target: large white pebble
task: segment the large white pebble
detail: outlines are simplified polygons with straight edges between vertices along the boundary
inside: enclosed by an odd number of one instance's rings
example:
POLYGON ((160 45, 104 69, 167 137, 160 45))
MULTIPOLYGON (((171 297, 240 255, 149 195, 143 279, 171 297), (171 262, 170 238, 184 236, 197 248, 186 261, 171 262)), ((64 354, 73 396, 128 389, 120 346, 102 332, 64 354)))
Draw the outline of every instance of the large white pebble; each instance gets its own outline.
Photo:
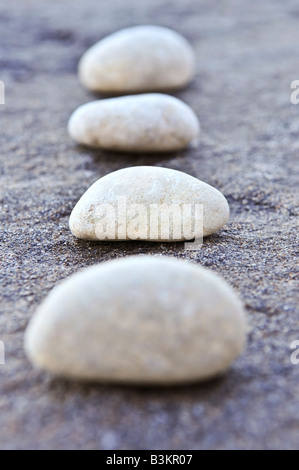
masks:
POLYGON ((85 193, 73 209, 70 219, 70 229, 76 237, 89 240, 122 240, 177 241, 190 240, 211 234, 219 230, 227 222, 229 215, 229 206, 223 194, 213 187, 185 173, 167 168, 147 166, 137 166, 116 171, 105 176, 94 183, 85 193), (203 218, 200 212, 203 208, 203 218))
POLYGON ((59 376, 95 381, 149 384, 172 384, 209 379, 224 372, 243 349, 246 333, 246 321, 242 305, 230 287, 219 277, 206 269, 190 263, 166 257, 138 256, 104 263, 75 274, 54 289, 40 307, 30 324, 26 334, 25 345, 28 356, 36 366, 59 376))
POLYGON ((190 107, 177 98, 162 94, 144 94, 93 101, 80 107, 71 116, 68 127, 70 136, 78 143, 87 146, 109 150, 131 152, 166 152, 179 150, 186 147, 191 143, 197 141, 200 129, 198 119, 190 107))
POLYGON ((125 29, 111 35, 102 40, 89 49, 83 56, 79 64, 79 78, 83 85, 93 91, 123 93, 153 91, 158 91, 182 87, 193 78, 195 70, 195 59, 193 51, 189 43, 179 34, 167 28, 156 26, 138 26, 125 29))

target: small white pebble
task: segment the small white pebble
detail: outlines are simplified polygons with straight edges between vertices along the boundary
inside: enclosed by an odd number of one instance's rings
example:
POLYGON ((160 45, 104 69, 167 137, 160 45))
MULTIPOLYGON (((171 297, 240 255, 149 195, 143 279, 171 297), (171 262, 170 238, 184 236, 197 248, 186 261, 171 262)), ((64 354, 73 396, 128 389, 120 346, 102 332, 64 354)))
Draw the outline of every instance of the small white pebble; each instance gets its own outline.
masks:
POLYGON ((72 114, 68 126, 69 134, 77 143, 95 148, 126 152, 167 152, 180 150, 197 141, 200 129, 199 122, 195 114, 190 107, 177 98, 163 94, 144 94, 101 100, 91 102, 80 107, 72 114))
POLYGON ((195 57, 191 46, 181 35, 167 28, 156 26, 138 26, 119 31, 103 39, 88 50, 83 56, 79 64, 79 77, 83 85, 93 91, 123 93, 154 91, 159 91, 183 87, 193 78, 195 70, 195 57))
POLYGON ((76 237, 89 240, 131 240, 166 241, 170 242, 199 239, 217 231, 226 224, 229 216, 229 206, 223 194, 213 187, 185 173, 168 168, 145 166, 139 166, 119 170, 109 174, 95 182, 80 199, 73 210, 70 219, 70 229, 76 237))
POLYGON ((244 347, 246 335, 246 322, 244 310, 238 298, 229 286, 219 277, 210 271, 195 264, 163 256, 139 256, 106 262, 73 275, 54 289, 40 307, 26 331, 25 345, 28 356, 36 366, 59 376, 93 381, 163 385, 205 380, 225 372, 244 347), (189 316, 183 315, 187 306, 189 316))

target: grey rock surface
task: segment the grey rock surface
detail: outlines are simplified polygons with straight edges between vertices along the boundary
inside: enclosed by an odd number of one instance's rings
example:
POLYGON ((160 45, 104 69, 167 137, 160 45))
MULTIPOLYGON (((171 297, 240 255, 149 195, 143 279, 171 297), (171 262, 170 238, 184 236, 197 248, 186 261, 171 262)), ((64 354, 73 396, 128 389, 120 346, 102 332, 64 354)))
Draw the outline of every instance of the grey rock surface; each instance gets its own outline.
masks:
POLYGON ((299 367, 290 363, 290 344, 299 337, 296 249, 298 245, 298 202, 296 194, 298 183, 299 107, 290 103, 290 83, 298 78, 298 2, 294 0, 252 1, 157 1, 69 1, 1 0, 0 79, 6 83, 6 105, 0 107, 1 127, 0 215, 1 221, 1 292, 0 339, 6 345, 6 365, 0 365, 0 449, 257 449, 297 449, 299 440, 299 367), (23 346, 24 331, 37 306, 57 282, 80 269, 104 260, 140 253, 162 254, 193 260, 221 274, 241 295, 250 317, 251 332, 247 349, 224 378, 205 384, 164 390, 83 385, 56 380, 35 371, 25 357, 23 346), (85 102, 95 98, 80 86, 76 73, 78 61, 86 49, 108 34, 126 26, 157 23, 175 29, 193 44, 197 57, 197 75, 190 87, 176 95, 194 109, 203 124, 199 149, 161 156, 123 155, 88 150, 75 146, 67 134, 67 121, 72 111, 85 102), (68 227, 68 218, 77 200, 93 182, 111 171, 140 164, 164 166, 184 171, 220 189, 227 198, 231 209, 230 222, 222 231, 207 238, 200 252, 184 251, 184 244, 128 242, 116 244, 79 241, 73 238, 68 227))

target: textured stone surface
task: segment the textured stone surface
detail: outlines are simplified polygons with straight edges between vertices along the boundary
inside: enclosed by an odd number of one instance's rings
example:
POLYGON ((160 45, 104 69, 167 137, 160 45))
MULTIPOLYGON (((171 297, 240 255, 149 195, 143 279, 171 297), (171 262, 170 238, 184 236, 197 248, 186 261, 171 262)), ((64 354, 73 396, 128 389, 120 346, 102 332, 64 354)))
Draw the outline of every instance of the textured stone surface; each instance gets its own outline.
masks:
POLYGON ((31 361, 38 367, 61 377, 108 383, 159 385, 183 384, 210 379, 223 374, 244 348, 247 329, 246 319, 241 302, 231 288, 218 276, 196 264, 164 256, 132 256, 96 265, 72 276, 56 287, 38 309, 26 332, 25 339, 25 348, 31 361))
POLYGON ((102 149, 129 152, 167 152, 181 150, 193 142, 197 144, 200 128, 198 119, 192 109, 183 102, 169 95, 156 93, 133 95, 96 101, 83 105, 72 114, 68 126, 69 132, 73 139, 80 144, 102 149))
POLYGON ((297 302, 296 253, 298 242, 297 162, 299 147, 299 107, 290 103, 290 82, 298 78, 298 0, 244 1, 223 0, 171 2, 103 1, 60 1, 12 0, 0 3, 1 33, 1 78, 6 84, 6 105, 0 107, 1 131, 0 207, 1 211, 1 267, 0 338, 6 345, 6 366, 0 366, 0 448, 15 448, 157 449, 232 448, 298 448, 299 399, 298 394, 299 367, 290 363, 290 344, 299 337, 297 302), (108 259, 139 253, 163 254, 193 260, 220 273, 241 295, 250 317, 251 332, 247 349, 224 378, 205 384, 161 391, 73 384, 56 380, 33 370, 23 351, 24 330, 37 307, 57 282, 79 269, 108 259), (78 84, 77 63, 84 51, 102 37, 125 26, 156 22, 175 29, 192 42, 198 58, 196 81, 177 96, 187 102, 202 119, 202 135, 199 149, 169 155, 143 156, 117 155, 77 148, 67 135, 67 121, 72 111, 86 101, 95 99, 78 84), (220 189, 227 198, 231 209, 230 223, 219 233, 207 238, 199 252, 184 252, 183 244, 128 242, 118 244, 77 241, 73 238, 67 225, 72 208, 89 185, 111 171, 140 164, 162 166, 182 170, 220 189))
POLYGON ((73 234, 81 239, 94 240, 130 240, 177 241, 199 239, 215 232, 225 225, 229 217, 229 207, 225 198, 218 190, 195 178, 182 172, 167 168, 147 166, 139 166, 123 169, 112 173, 94 183, 84 194, 73 209, 70 219, 70 228, 73 234))
POLYGON ((192 48, 184 38, 172 30, 153 25, 142 25, 115 32, 97 43, 84 54, 79 63, 79 77, 83 85, 92 91, 105 92, 127 93, 139 91, 158 91, 183 87, 193 78, 195 70, 195 58, 192 48))

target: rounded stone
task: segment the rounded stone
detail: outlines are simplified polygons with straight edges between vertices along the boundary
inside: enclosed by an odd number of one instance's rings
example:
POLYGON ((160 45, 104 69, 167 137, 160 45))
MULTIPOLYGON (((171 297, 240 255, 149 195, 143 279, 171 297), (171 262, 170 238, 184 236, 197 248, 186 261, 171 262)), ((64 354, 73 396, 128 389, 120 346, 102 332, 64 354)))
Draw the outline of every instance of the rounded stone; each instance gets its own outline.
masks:
POLYGON ((180 150, 197 141, 200 129, 199 122, 195 114, 190 107, 177 98, 162 94, 142 94, 94 101, 79 107, 71 116, 68 127, 70 136, 78 143, 90 147, 113 151, 130 152, 167 152, 180 150))
POLYGON ((62 377, 94 381, 157 385, 168 385, 209 379, 225 372, 244 348, 247 327, 243 307, 232 289, 217 275, 193 263, 161 256, 137 256, 106 262, 73 275, 54 289, 42 304, 29 325, 25 339, 25 347, 28 355, 35 366, 62 377))
POLYGON ((137 166, 116 171, 101 178, 88 189, 76 205, 71 214, 69 225, 73 235, 81 239, 92 240, 130 240, 165 241, 169 242, 199 239, 215 232, 225 225, 229 217, 229 207, 227 201, 220 191, 190 175, 176 170, 161 167, 143 166, 137 166))
POLYGON ((183 87, 193 78, 195 71, 195 57, 191 46, 181 35, 167 28, 156 26, 138 26, 125 29, 110 35, 93 46, 82 57, 79 64, 79 78, 82 84, 92 91, 110 93, 124 93, 167 90, 183 87))

